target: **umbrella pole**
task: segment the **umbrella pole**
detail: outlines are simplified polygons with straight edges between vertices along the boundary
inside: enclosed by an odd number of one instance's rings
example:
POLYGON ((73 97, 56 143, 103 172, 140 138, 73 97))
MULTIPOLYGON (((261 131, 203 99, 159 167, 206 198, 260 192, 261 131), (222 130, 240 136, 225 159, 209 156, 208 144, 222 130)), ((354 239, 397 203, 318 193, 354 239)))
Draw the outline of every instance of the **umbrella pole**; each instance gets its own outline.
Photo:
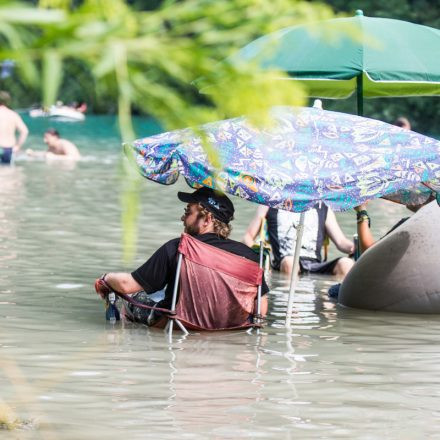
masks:
POLYGON ((356 85, 357 105, 357 113, 359 116, 363 116, 363 74, 361 71, 361 74, 356 77, 356 85))
POLYGON ((293 308, 293 304, 294 296, 299 276, 298 277, 299 267, 299 260, 302 242, 304 228, 305 212, 301 212, 299 224, 297 229, 297 233, 293 265, 291 274, 291 278, 287 310, 286 314, 285 327, 290 329, 291 323, 291 317, 293 308))

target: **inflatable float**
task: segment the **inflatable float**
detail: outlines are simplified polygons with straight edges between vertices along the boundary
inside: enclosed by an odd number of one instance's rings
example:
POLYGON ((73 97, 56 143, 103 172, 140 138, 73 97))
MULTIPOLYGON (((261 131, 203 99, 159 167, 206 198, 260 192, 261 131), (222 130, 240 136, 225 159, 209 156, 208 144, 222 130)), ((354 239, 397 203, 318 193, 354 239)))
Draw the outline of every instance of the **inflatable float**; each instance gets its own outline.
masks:
POLYGON ((400 226, 375 244, 364 253, 356 263, 346 277, 340 288, 338 300, 341 305, 354 308, 393 312, 435 314, 440 312, 440 208, 435 200, 421 209, 400 226))
POLYGON ((41 108, 33 109, 29 111, 29 116, 35 118, 40 117, 44 117, 55 118, 60 120, 79 121, 85 121, 85 115, 81 112, 78 111, 73 108, 66 106, 51 106, 47 112, 41 108))

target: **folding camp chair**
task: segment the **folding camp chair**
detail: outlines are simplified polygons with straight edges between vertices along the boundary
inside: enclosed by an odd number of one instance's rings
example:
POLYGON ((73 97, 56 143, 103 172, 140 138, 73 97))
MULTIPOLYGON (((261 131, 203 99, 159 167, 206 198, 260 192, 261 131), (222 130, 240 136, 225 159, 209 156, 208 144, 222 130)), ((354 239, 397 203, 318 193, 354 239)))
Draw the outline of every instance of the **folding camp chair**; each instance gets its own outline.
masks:
MULTIPOLYGON (((239 329, 248 328, 258 328, 262 326, 261 305, 261 294, 263 274, 263 243, 260 244, 260 253, 259 264, 246 258, 236 255, 200 241, 185 233, 181 237, 178 249, 178 257, 171 309, 160 308, 140 303, 130 296, 113 290, 116 295, 139 308, 159 311, 164 315, 164 319, 159 320, 154 326, 163 328, 167 320, 165 328, 171 341, 174 323, 187 335, 189 329, 206 331, 239 329)), ((97 282, 105 284, 108 289, 112 290, 102 279, 97 282)))
POLYGON ((261 327, 261 291, 263 272, 262 268, 263 260, 263 246, 260 247, 260 264, 202 242, 187 234, 182 234, 178 250, 178 262, 171 309, 166 328, 171 340, 174 322, 187 334, 187 329, 211 331, 261 327))
POLYGON ((265 217, 261 219, 260 229, 258 235, 258 240, 256 240, 252 247, 254 251, 259 253, 261 251, 261 247, 263 247, 263 261, 262 266, 264 269, 264 273, 270 269, 270 265, 272 249, 269 239, 268 235, 267 226, 267 221, 265 217))

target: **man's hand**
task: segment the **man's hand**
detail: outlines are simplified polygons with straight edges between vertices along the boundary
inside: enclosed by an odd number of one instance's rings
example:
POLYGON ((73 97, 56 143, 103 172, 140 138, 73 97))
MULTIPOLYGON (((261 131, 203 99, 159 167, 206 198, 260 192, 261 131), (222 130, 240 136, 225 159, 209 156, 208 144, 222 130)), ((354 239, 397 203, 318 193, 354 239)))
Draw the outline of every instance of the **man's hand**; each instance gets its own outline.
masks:
POLYGON ((350 257, 354 256, 355 248, 354 242, 351 247, 349 253, 348 251, 348 256, 350 257))
POLYGON ((95 285, 94 283, 96 293, 103 299, 109 294, 111 290, 110 291, 109 287, 102 277, 100 278, 95 280, 95 285))

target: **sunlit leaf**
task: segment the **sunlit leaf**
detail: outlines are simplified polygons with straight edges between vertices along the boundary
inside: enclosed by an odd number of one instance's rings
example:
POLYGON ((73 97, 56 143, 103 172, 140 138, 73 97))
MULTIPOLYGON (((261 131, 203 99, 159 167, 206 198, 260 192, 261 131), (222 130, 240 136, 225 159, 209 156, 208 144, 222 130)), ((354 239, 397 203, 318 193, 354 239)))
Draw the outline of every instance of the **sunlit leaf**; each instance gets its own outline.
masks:
POLYGON ((43 86, 43 104, 47 107, 55 103, 57 99, 57 96, 62 77, 62 61, 59 55, 56 51, 52 50, 50 51, 46 51, 43 56, 42 80, 43 86))

